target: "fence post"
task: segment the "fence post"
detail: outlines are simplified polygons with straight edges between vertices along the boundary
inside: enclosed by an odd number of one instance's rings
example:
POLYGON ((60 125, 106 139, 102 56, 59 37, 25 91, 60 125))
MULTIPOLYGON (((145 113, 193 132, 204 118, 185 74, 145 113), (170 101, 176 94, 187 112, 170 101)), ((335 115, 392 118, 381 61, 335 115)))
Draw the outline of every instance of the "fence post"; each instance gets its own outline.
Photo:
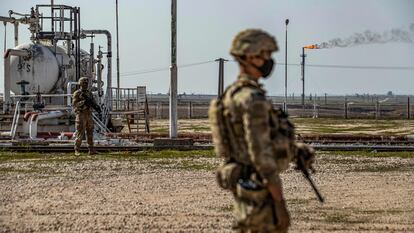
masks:
POLYGON ((127 108, 129 112, 130 109, 130 89, 128 89, 127 96, 128 100, 127 101, 127 108))
POLYGON ((407 111, 408 115, 407 113, 407 118, 410 119, 411 117, 411 113, 410 109, 411 111, 410 106, 410 97, 408 97, 407 102, 407 111))
POLYGON ((316 99, 314 99, 313 106, 313 118, 318 118, 319 116, 319 107, 316 102, 316 99))
POLYGON ((380 115, 380 105, 378 100, 377 99, 375 106, 376 113, 375 116, 376 114, 376 119, 379 119, 380 115))
POLYGON ((156 105, 156 117, 157 119, 161 119, 162 117, 162 110, 161 108, 162 106, 160 102, 157 102, 156 105))
POLYGON ((188 119, 192 119, 192 102, 190 102, 192 101, 188 102, 188 112, 187 110, 188 115, 188 119))
POLYGON ((132 109, 138 111, 139 109, 139 104, 138 93, 139 87, 138 85, 134 91, 135 91, 135 106, 134 103, 132 109))
POLYGON ((348 108, 347 97, 345 97, 344 106, 344 118, 347 119, 348 119, 348 108))
POLYGON ((326 106, 327 104, 327 93, 325 93, 325 95, 324 102, 326 106))

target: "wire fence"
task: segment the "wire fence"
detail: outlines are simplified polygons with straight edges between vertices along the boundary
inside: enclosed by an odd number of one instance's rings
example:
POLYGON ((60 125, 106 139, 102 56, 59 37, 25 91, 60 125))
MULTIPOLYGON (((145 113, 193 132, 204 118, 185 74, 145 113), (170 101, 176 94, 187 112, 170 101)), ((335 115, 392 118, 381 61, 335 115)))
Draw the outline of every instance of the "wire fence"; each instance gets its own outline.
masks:
MULTIPOLYGON (((332 118, 355 119, 414 119, 414 104, 413 102, 414 98, 406 96, 395 96, 393 97, 379 96, 370 97, 366 96, 334 96, 330 97, 308 98, 303 105, 300 98, 289 98, 287 104, 287 113, 292 117, 317 118, 332 118)), ((200 96, 188 97, 184 99, 179 99, 177 109, 179 119, 187 119, 208 118, 209 101, 216 96, 200 96)), ((150 98, 149 103, 149 117, 155 119, 168 119, 169 115, 169 106, 168 99, 163 98, 150 98)), ((271 97, 272 104, 274 108, 283 108, 284 102, 283 97, 271 97)))

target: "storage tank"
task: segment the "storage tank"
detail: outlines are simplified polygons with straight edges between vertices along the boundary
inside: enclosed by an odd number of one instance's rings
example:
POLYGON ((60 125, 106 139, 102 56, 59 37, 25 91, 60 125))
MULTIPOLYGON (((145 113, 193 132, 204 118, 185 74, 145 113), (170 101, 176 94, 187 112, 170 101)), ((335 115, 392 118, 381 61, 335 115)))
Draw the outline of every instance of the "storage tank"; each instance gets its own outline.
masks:
POLYGON ((16 82, 25 81, 30 82, 25 86, 25 91, 29 94, 34 94, 39 91, 44 94, 55 93, 62 93, 64 90, 67 82, 75 80, 75 60, 72 55, 68 55, 65 48, 58 46, 50 46, 37 43, 36 44, 30 43, 18 45, 15 49, 26 50, 31 51, 31 56, 27 57, 28 58, 13 56, 10 61, 11 79, 11 91, 17 95, 22 95, 21 86, 16 82))

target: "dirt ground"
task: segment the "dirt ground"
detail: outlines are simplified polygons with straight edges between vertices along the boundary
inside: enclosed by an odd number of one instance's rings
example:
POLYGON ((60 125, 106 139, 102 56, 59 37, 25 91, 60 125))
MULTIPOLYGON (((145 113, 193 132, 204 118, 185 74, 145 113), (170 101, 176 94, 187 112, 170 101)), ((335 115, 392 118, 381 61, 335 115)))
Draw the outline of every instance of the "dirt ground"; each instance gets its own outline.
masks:
MULTIPOLYGON (((232 198, 229 193, 218 188, 215 182, 214 169, 220 161, 209 153, 197 151, 184 153, 171 151, 172 156, 142 156, 138 153, 132 154, 102 154, 95 157, 84 156, 76 158, 66 154, 27 156, 0 158, 0 232, 231 232, 232 216, 232 198)), ((414 158, 360 156, 348 154, 320 152, 316 168, 319 172, 313 176, 326 200, 325 204, 318 203, 311 189, 301 175, 292 169, 283 174, 286 197, 292 218, 291 232, 414 232, 414 158)))

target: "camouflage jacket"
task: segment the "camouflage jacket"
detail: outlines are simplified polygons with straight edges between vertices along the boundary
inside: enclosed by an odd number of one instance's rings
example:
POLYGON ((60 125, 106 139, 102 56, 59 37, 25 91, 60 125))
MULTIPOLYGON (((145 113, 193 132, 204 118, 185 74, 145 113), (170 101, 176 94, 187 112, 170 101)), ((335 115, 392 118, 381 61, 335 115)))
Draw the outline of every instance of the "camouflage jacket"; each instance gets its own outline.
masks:
POLYGON ((92 107, 97 105, 95 100, 91 91, 87 90, 86 91, 79 89, 75 91, 72 96, 72 105, 76 114, 78 114, 84 112, 92 112, 92 107))
POLYGON ((232 144, 233 158, 236 162, 253 167, 263 180, 264 184, 280 182, 279 173, 287 169, 289 162, 293 160, 294 154, 294 128, 285 115, 280 111, 274 111, 271 104, 265 97, 266 92, 258 82, 246 75, 240 75, 238 80, 228 87, 222 99, 224 107, 224 117, 227 122, 227 131, 229 132, 230 144, 232 144))

